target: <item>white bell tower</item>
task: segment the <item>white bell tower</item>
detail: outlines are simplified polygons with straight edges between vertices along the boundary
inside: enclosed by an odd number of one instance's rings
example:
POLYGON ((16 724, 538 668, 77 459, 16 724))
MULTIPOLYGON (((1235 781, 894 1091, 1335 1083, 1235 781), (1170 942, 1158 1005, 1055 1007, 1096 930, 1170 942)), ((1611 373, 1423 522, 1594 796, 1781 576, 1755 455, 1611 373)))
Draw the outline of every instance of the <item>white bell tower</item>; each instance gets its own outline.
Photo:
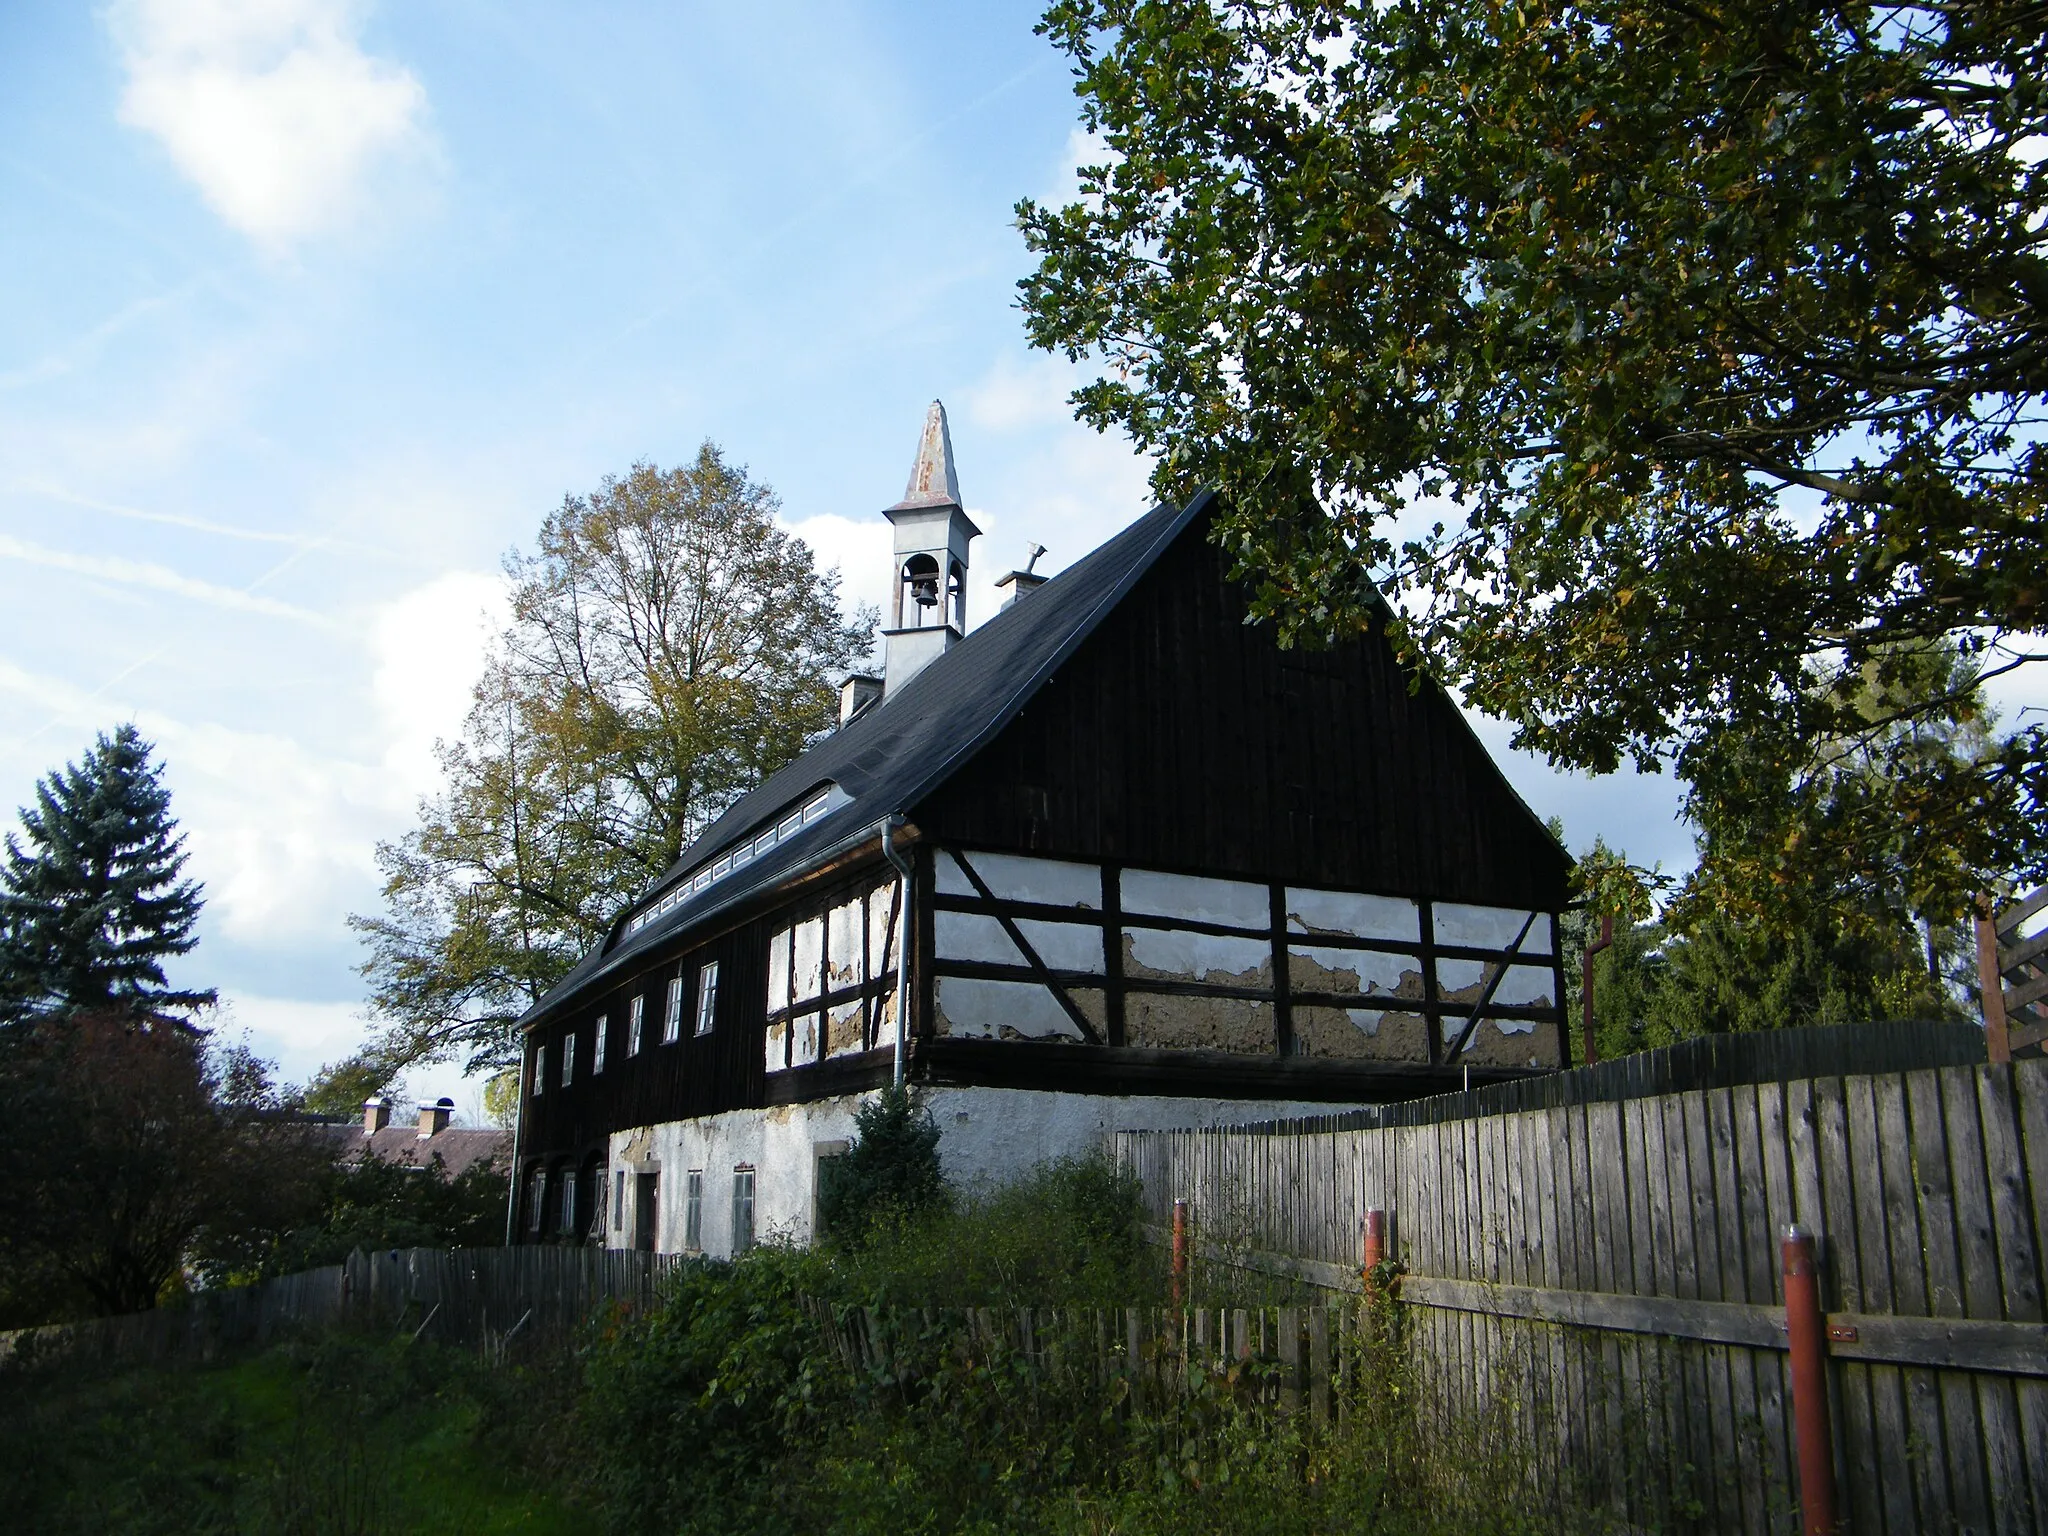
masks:
POLYGON ((966 628, 966 592, 970 541, 980 534, 962 507, 946 414, 942 403, 935 400, 929 408, 905 497, 883 513, 893 525, 894 580, 886 639, 885 698, 964 636, 966 628))

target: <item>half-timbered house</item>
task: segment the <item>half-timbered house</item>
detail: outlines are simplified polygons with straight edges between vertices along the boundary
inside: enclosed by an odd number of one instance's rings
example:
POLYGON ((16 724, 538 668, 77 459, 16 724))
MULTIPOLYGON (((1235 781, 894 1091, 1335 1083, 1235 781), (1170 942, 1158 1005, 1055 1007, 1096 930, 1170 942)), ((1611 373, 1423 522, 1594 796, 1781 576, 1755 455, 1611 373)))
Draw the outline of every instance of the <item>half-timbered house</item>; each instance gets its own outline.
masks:
POLYGON ((1096 1146, 1105 1130, 1228 1123, 1398 1098, 1565 1065, 1556 917, 1565 899, 1568 857, 1513 791, 1442 689, 1413 681, 1377 632, 1321 650, 1280 650, 1268 628, 1246 623, 1246 597, 1208 536, 1211 500, 1155 509, 1054 578, 1013 571, 1003 609, 969 633, 965 605, 973 525, 962 505, 943 410, 933 405, 906 497, 891 509, 896 579, 882 677, 847 680, 839 729, 732 806, 527 1016, 514 1223, 521 1234, 594 1236, 612 1244, 726 1254, 768 1232, 810 1233, 820 1160, 844 1149, 861 1098, 896 1080, 917 1086, 937 1121, 948 1174, 968 1180, 1096 1146))

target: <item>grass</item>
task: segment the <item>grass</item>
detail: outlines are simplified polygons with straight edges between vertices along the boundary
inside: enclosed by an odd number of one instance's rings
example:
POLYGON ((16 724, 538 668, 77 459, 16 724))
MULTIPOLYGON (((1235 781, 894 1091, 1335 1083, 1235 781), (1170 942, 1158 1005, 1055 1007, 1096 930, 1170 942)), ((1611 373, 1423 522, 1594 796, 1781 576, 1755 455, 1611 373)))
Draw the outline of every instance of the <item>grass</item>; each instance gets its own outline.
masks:
POLYGON ((590 1521, 549 1490, 556 1449, 548 1441, 570 1399, 559 1372, 521 1368, 487 1371, 465 1352, 337 1333, 274 1347, 231 1363, 202 1369, 106 1368, 60 1364, 11 1368, 0 1385, 0 1501, 15 1528, 44 1532, 278 1533, 282 1536, 350 1536, 399 1531, 468 1536, 588 1532, 590 1521))

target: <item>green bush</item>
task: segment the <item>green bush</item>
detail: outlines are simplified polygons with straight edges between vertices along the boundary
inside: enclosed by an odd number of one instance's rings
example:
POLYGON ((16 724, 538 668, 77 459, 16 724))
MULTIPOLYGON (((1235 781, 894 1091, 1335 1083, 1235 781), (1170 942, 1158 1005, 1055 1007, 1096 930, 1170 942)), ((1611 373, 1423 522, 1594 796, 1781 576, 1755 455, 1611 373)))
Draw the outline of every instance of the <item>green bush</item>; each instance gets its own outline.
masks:
POLYGON ((876 1222, 914 1220, 949 1204, 938 1153, 940 1133, 927 1108, 903 1085, 891 1085, 857 1110, 854 1142, 846 1153, 825 1163, 819 1197, 821 1231, 844 1246, 859 1246, 876 1222))

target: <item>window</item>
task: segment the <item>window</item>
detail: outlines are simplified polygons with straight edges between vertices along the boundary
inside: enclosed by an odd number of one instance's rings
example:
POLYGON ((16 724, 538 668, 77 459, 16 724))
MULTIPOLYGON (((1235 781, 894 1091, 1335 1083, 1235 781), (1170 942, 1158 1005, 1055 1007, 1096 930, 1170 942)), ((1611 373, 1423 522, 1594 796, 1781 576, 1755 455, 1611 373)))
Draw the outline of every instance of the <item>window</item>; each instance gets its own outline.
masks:
POLYGON ((685 1176, 684 1248, 691 1252, 702 1251, 703 1170, 690 1170, 685 1176))
POLYGON ((713 961, 701 966, 699 974, 694 1033, 698 1036, 711 1034, 714 1028, 719 970, 718 962, 713 961))
POLYGON ((697 892, 770 850, 775 844, 816 821, 852 798, 837 786, 829 784, 750 841, 734 847, 697 870, 629 920, 626 931, 631 934, 670 911, 697 892))
POLYGON ((572 1170, 565 1168, 558 1171, 557 1177, 560 1187, 560 1230, 564 1233, 574 1235, 576 1231, 576 1192, 577 1180, 572 1170))
POLYGON ((754 1243, 755 1170, 749 1165, 740 1165, 735 1169, 732 1202, 732 1253, 737 1254, 751 1248, 754 1243))
POLYGON ((608 1028, 608 1017, 600 1013, 594 1024, 593 1049, 593 1075, 604 1071, 608 1028))
POLYGON ((626 1174, 622 1169, 614 1173, 612 1223, 613 1230, 622 1232, 624 1228, 624 1202, 626 1174))
POLYGON ((644 1016, 644 995, 636 995, 630 1000, 627 1048, 627 1054, 631 1056, 636 1055, 641 1048, 644 1016))
POLYGON ((527 1205, 529 1231, 537 1233, 542 1229, 544 1216, 545 1172, 542 1167, 535 1167, 530 1171, 527 1205))
POLYGON ((534 1058, 534 1070, 532 1080, 532 1093, 536 1098, 543 1093, 546 1073, 546 1048, 543 1044, 536 1046, 534 1058))
POLYGON ((572 1085, 576 1043, 576 1035, 572 1032, 564 1036, 561 1055, 561 1086, 566 1088, 572 1085))
POLYGON ((668 980, 663 1028, 663 1043, 673 1043, 679 1039, 683 997, 683 978, 679 975, 668 980))

